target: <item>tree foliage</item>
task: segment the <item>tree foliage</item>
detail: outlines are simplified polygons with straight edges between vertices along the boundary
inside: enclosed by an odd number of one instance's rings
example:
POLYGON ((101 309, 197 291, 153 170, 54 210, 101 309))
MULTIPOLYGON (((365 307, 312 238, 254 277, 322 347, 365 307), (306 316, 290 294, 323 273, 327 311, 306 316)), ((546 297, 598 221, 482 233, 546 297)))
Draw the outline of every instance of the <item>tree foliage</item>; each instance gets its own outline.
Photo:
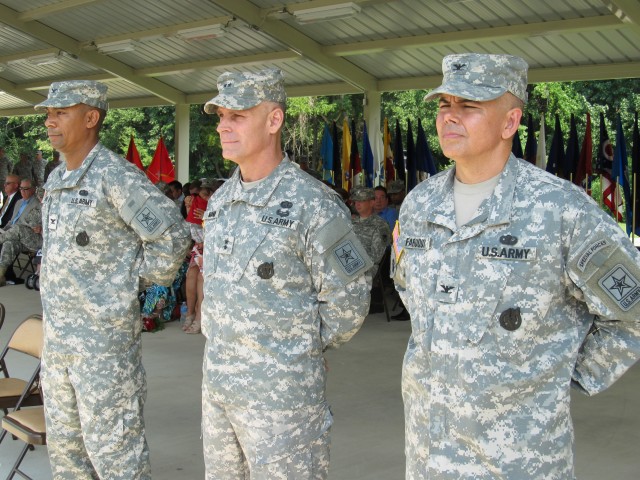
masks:
MULTIPOLYGON (((556 113, 559 115, 566 142, 571 114, 575 114, 580 138, 584 136, 586 112, 591 112, 594 149, 598 147, 599 114, 604 112, 607 129, 614 142, 616 115, 621 116, 626 138, 630 141, 635 112, 640 108, 640 80, 634 79, 586 82, 548 83, 529 85, 529 101, 525 109, 520 135, 524 146, 527 137, 526 120, 528 114, 533 116, 536 136, 539 130, 540 113, 544 113, 547 130, 547 145, 550 145, 556 113)), ((356 119, 356 141, 362 142, 363 95, 351 95, 292 98, 288 100, 283 139, 284 148, 291 151, 298 158, 307 158, 313 166, 319 162, 321 138, 324 126, 335 121, 340 132, 343 118, 356 119)), ((148 165, 152 159, 159 137, 163 137, 171 156, 175 149, 175 108, 166 106, 109 110, 101 135, 102 143, 124 156, 132 134, 144 164, 148 165)), ((414 135, 417 129, 417 120, 421 119, 432 152, 442 169, 449 163, 440 150, 435 128, 436 102, 424 102, 425 90, 413 90, 382 93, 382 119, 388 117, 392 130, 399 119, 405 146, 408 120, 412 123, 414 135)), ((217 116, 204 113, 201 105, 191 105, 190 110, 190 178, 227 176, 234 165, 222 158, 219 138, 216 130, 217 116)), ((53 152, 47 140, 43 114, 22 117, 0 118, 0 145, 4 145, 10 157, 15 160, 20 152, 32 153, 40 148, 48 159, 53 152)), ((368 125, 370 132, 375 126, 368 125)))

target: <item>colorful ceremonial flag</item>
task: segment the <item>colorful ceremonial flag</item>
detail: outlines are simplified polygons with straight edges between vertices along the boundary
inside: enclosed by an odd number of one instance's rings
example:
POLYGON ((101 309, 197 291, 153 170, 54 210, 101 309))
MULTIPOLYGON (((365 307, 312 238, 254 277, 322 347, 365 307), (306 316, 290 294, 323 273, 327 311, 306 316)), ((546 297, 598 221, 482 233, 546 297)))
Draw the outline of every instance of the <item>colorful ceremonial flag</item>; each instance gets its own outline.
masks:
POLYGON ((593 173, 592 162, 592 143, 591 120, 589 112, 587 112, 587 116, 585 134, 581 149, 574 179, 575 184, 584 188, 587 194, 591 196, 591 177, 593 173))
POLYGON ((362 184, 361 179, 356 177, 362 172, 361 160, 358 148, 356 127, 355 120, 352 119, 351 124, 351 136, 350 165, 350 169, 352 177, 352 188, 358 186, 362 184))
POLYGON ((135 144, 133 135, 131 135, 127 153, 125 158, 130 162, 137 166, 137 167, 144 172, 144 168, 141 161, 139 153, 135 144))
POLYGON ((365 120, 363 130, 363 168, 365 176, 365 186, 371 188, 373 187, 374 177, 375 172, 374 169, 374 158, 373 153, 369 139, 366 122, 365 120))
POLYGON ((337 187, 342 188, 342 183, 343 175, 340 154, 340 144, 338 141, 338 136, 337 125, 335 120, 332 125, 332 133, 333 155, 334 163, 333 161, 334 171, 333 176, 334 180, 333 184, 337 187))
POLYGON ((522 146, 518 130, 516 130, 516 132, 512 140, 512 153, 518 158, 523 158, 523 153, 522 146))
POLYGON ((400 127, 399 120, 396 120, 395 132, 394 145, 393 155, 395 174, 397 179, 401 180, 406 183, 406 175, 405 158, 400 127))
POLYGON ((530 113, 528 116, 527 131, 527 140, 525 146, 523 159, 535 165, 536 163, 536 155, 537 147, 533 123, 532 115, 530 113))
POLYGON ((632 206, 631 195, 627 171, 627 164, 628 160, 627 156, 626 143, 622 127, 621 118, 619 114, 617 118, 616 142, 612 170, 612 181, 617 184, 619 189, 623 192, 625 207, 625 219, 627 235, 631 234, 633 221, 632 216, 632 206))
POLYGON ((540 118, 540 130, 538 139, 538 143, 536 151, 535 165, 541 169, 546 170, 547 163, 546 146, 546 139, 545 122, 544 113, 541 113, 540 118))
POLYGON ((555 175, 562 176, 560 169, 564 163, 563 158, 564 156, 563 135, 560 122, 559 115, 556 114, 555 119, 555 128, 548 160, 546 170, 550 173, 555 175))
POLYGON ((350 159, 352 138, 346 117, 343 121, 342 142, 342 174, 343 172, 342 188, 348 192, 351 190, 352 180, 352 175, 350 169, 350 159))
POLYGON ((601 178, 602 198, 603 202, 615 216, 617 215, 617 220, 622 221, 622 216, 619 210, 619 199, 617 198, 615 184, 612 180, 611 174, 613 163, 613 148, 610 142, 607 132, 603 113, 601 111, 600 116, 600 142, 596 164, 596 171, 600 174, 601 178))
POLYGON ((578 138, 577 128, 574 115, 571 113, 570 126, 570 131, 566 151, 564 157, 564 161, 561 168, 562 177, 573 182, 579 160, 580 150, 580 146, 578 138))
POLYGON ((153 159, 146 171, 147 176, 152 183, 157 183, 160 181, 167 183, 169 183, 175 179, 175 173, 173 164, 170 158, 162 137, 160 137, 158 143, 153 159))
POLYGON ((328 181, 333 183, 332 173, 333 169, 333 142, 329 128, 327 124, 325 124, 322 139, 321 145, 320 154, 322 158, 323 170, 323 178, 328 181))
POLYGON ((418 172, 424 173, 424 177, 420 180, 436 174, 435 162, 429 148, 427 138, 420 119, 418 119, 418 131, 416 145, 416 164, 418 172))
POLYGON ((412 130, 411 122, 409 119, 407 122, 407 158, 406 162, 407 170, 407 193, 411 191, 417 184, 417 170, 416 166, 415 145, 413 137, 412 130))
POLYGON ((640 133, 638 123, 638 114, 636 111, 632 138, 633 142, 632 149, 632 174, 629 180, 632 188, 632 195, 634 206, 633 212, 634 214, 634 224, 635 226, 634 231, 636 235, 640 235, 640 196, 638 190, 640 187, 640 133))
POLYGON ((388 119, 386 117, 384 120, 384 132, 383 136, 384 146, 384 155, 385 159, 384 166, 384 177, 387 184, 395 179, 395 170, 393 164, 393 153, 391 147, 391 136, 388 123, 388 119))

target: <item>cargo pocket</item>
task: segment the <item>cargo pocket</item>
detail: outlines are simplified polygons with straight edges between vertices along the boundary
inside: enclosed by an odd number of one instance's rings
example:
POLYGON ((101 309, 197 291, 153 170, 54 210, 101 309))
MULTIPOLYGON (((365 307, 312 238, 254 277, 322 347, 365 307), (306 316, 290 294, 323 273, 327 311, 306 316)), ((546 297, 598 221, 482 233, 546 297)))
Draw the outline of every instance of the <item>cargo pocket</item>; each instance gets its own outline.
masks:
POLYGON ((275 478, 285 478, 289 480, 305 480, 322 477, 317 475, 317 470, 328 467, 328 432, 333 420, 330 412, 328 407, 321 412, 308 418, 303 419, 290 429, 282 433, 258 442, 255 446, 255 460, 251 476, 252 480, 271 480, 275 478))

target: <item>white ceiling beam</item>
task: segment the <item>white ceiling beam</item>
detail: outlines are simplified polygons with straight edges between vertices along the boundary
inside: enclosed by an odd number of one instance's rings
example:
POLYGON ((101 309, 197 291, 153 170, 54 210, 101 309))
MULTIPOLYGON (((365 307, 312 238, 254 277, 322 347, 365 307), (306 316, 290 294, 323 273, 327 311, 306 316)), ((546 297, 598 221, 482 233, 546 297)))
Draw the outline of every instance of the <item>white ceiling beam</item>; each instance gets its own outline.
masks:
POLYGON ((23 60, 33 56, 36 56, 50 54, 54 54, 59 52, 59 48, 46 48, 48 49, 32 50, 34 51, 23 52, 16 54, 0 56, 0 63, 6 63, 12 61, 19 60, 23 60))
MULTIPOLYGON (((529 69, 528 74, 528 83, 557 82, 602 80, 640 77, 640 62, 622 62, 622 63, 585 65, 529 69)), ((442 75, 432 75, 430 76, 410 77, 379 80, 380 91, 427 90, 434 88, 440 85, 442 81, 442 75)))
POLYGON ((614 15, 580 18, 575 19, 498 27, 466 30, 436 34, 431 34, 380 40, 328 46, 323 47, 322 51, 328 55, 345 56, 371 54, 389 50, 438 46, 456 44, 472 41, 497 41, 512 38, 522 38, 555 34, 573 33, 582 31, 624 28, 626 25, 614 15))
POLYGON ((336 74, 344 80, 363 90, 377 90, 376 78, 363 70, 344 59, 335 57, 325 54, 322 50, 322 46, 298 30, 282 22, 268 18, 266 10, 259 9, 252 3, 246 0, 216 0, 216 4, 246 22, 254 29, 265 33, 274 39, 284 44, 292 50, 297 52, 336 74))
POLYGON ((616 16, 620 17, 622 21, 632 22, 636 27, 640 27, 640 3, 636 0, 614 0, 608 4, 609 8, 616 16))
POLYGON ((79 42, 74 39, 55 30, 37 21, 26 22, 19 19, 17 12, 3 5, 0 5, 0 17, 4 23, 37 39, 60 49, 95 67, 102 69, 131 82, 172 103, 184 103, 186 98, 184 93, 155 79, 136 75, 131 67, 110 57, 102 55, 97 52, 83 50, 79 42))
POLYGON ((0 90, 8 94, 25 102, 31 103, 33 104, 42 102, 46 97, 42 95, 25 89, 7 80, 0 78, 0 90))
POLYGON ((178 31, 192 28, 196 28, 221 24, 225 25, 234 20, 233 16, 224 16, 220 17, 214 17, 197 21, 168 26, 166 26, 150 29, 137 31, 114 36, 96 38, 91 42, 86 42, 83 46, 87 47, 92 44, 116 42, 126 40, 142 40, 175 35, 178 31))
POLYGON ((86 80, 105 82, 120 80, 119 77, 113 75, 107 72, 102 72, 100 73, 85 75, 61 76, 48 79, 41 79, 31 82, 20 83, 19 88, 26 90, 39 90, 48 89, 52 82, 58 82, 81 79, 86 80))
POLYGON ((299 54, 289 50, 284 51, 272 52, 259 54, 233 57, 223 58, 192 62, 180 64, 174 64, 138 69, 134 71, 137 75, 153 77, 206 69, 231 67, 241 65, 247 65, 263 63, 275 63, 285 61, 293 61, 300 58, 299 54))
POLYGON ((66 0, 26 11, 19 14, 19 19, 22 21, 31 21, 51 15, 61 13, 65 11, 83 6, 87 4, 93 4, 108 1, 106 0, 66 0))

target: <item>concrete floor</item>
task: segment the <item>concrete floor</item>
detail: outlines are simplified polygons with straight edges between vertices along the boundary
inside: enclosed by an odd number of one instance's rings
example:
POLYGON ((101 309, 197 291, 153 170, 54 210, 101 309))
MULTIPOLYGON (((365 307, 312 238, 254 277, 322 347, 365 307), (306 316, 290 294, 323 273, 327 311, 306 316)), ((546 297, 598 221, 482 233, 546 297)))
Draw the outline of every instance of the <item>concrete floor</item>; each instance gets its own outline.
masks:
MULTIPOLYGON (((328 353, 329 369, 328 396, 335 418, 332 436, 331 480, 401 480, 404 476, 403 433, 403 412, 400 391, 400 374, 402 358, 410 328, 408 322, 386 322, 383 314, 368 316, 362 329, 351 342, 340 349, 328 353)), ((203 336, 183 335, 177 322, 171 322, 160 332, 143 334, 144 362, 148 377, 148 397, 145 413, 154 480, 203 479, 204 473, 200 434, 200 389, 203 336)), ((576 433, 577 476, 581 480, 637 480, 640 475, 640 366, 636 366, 620 381, 606 392, 592 398, 574 395, 572 407, 576 433)), ((0 300, 7 308, 7 318, 0 332, 0 346, 4 346, 16 325, 29 314, 41 312, 40 295, 21 286, 0 287, 0 300)), ((37 480, 51 480, 51 475, 45 447, 36 447, 35 452, 29 452, 23 463, 24 469, 37 480)), ((0 446, 0 478, 5 478, 19 450, 19 442, 6 439, 0 446)), ((13 358, 13 376, 26 376, 32 364, 21 358, 13 358)))

